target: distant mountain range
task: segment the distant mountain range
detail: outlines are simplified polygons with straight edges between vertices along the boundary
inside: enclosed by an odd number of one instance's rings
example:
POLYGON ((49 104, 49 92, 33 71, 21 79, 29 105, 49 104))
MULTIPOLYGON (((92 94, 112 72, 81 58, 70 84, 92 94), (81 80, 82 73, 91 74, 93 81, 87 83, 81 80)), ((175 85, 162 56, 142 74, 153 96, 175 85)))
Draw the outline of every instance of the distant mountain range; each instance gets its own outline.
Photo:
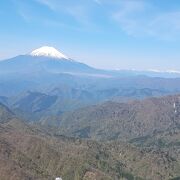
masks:
POLYGON ((15 112, 20 116, 25 119, 32 121, 33 120, 35 121, 40 119, 49 118, 60 116, 64 113, 70 111, 78 109, 86 106, 95 104, 110 100, 118 102, 125 102, 129 100, 138 99, 143 99, 147 97, 158 96, 169 94, 165 91, 145 88, 143 89, 130 88, 120 89, 116 88, 95 90, 76 88, 62 87, 60 88, 56 88, 47 93, 38 92, 34 91, 28 91, 15 96, 9 97, 0 96, 0 102, 5 104, 11 108, 15 112))
POLYGON ((95 68, 89 66, 83 63, 73 60, 54 48, 52 47, 45 46, 40 48, 39 48, 26 55, 20 55, 13 58, 8 59, 0 61, 0 74, 13 73, 11 74, 18 73, 18 74, 39 73, 43 72, 50 73, 63 73, 81 76, 92 76, 107 77, 132 76, 143 75, 153 77, 180 77, 180 72, 176 71, 168 71, 162 72, 164 71, 151 70, 147 71, 127 70, 102 70, 95 68))

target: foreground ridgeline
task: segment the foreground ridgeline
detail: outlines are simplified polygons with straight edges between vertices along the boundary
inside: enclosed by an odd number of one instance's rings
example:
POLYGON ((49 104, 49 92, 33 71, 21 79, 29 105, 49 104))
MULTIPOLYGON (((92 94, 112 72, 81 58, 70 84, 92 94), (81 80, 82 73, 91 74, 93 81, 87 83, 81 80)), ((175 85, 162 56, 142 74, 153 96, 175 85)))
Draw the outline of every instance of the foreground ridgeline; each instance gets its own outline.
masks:
MULTIPOLYGON (((135 179, 144 179, 155 180, 164 179, 162 180, 177 179, 180 175, 180 162, 179 143, 180 131, 176 125, 165 131, 154 132, 153 134, 132 139, 125 142, 117 141, 110 141, 100 142, 88 139, 73 138, 58 135, 56 129, 42 126, 36 123, 30 125, 19 119, 6 106, 2 105, 0 107, 0 117, 1 121, 0 126, 0 173, 2 179, 10 179, 12 176, 14 180, 27 179, 48 180, 46 179, 67 180, 73 179, 76 180, 96 180, 135 179), (61 178, 56 176, 60 174, 61 178)), ((178 116, 178 102, 175 102, 176 106, 172 103, 173 112, 178 116), (174 108, 177 108, 175 113, 174 108)), ((108 133, 109 129, 104 128, 104 132, 108 133)), ((108 122, 112 122, 110 118, 108 122)), ((116 123, 118 119, 117 120, 112 123, 116 123)), ((116 110, 114 106, 113 110, 116 110)))

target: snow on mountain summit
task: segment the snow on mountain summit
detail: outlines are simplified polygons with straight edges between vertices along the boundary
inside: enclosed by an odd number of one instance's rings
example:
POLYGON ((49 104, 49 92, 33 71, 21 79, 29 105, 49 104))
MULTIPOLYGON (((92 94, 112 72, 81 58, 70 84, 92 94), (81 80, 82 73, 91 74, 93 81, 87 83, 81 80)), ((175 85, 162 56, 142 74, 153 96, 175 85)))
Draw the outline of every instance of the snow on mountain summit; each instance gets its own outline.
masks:
POLYGON ((43 56, 52 58, 61 59, 68 59, 66 60, 70 59, 62 53, 58 51, 58 50, 53 47, 45 46, 42 47, 32 51, 30 54, 32 56, 43 56))

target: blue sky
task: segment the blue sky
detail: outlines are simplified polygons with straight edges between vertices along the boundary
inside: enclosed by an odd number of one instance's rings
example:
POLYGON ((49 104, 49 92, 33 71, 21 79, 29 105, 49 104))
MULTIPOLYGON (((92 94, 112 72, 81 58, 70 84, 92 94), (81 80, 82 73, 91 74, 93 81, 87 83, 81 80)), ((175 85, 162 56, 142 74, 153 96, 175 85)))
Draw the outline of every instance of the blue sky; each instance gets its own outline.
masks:
POLYGON ((137 69, 180 70, 180 0, 75 0, 0 0, 0 21, 1 25, 0 38, 0 60, 20 54, 25 54, 41 46, 48 45, 53 46, 72 58, 96 67, 110 69, 137 69))

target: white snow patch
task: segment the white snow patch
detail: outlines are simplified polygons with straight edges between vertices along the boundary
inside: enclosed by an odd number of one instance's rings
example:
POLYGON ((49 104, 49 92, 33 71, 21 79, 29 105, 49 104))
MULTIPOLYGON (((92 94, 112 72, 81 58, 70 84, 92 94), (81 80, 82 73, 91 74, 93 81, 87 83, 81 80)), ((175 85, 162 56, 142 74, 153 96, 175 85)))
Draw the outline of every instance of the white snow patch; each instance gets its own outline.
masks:
POLYGON ((30 54, 32 56, 42 56, 54 58, 59 59, 64 59, 69 60, 69 58, 65 55, 53 47, 45 46, 42 47, 32 51, 30 54))
POLYGON ((54 180, 62 180, 62 178, 60 177, 58 177, 54 180))
POLYGON ((174 102, 173 107, 176 108, 176 103, 175 104, 174 102))
POLYGON ((148 69, 147 71, 159 73, 165 73, 176 74, 180 74, 180 71, 176 70, 166 70, 162 71, 164 70, 152 69, 148 69))

